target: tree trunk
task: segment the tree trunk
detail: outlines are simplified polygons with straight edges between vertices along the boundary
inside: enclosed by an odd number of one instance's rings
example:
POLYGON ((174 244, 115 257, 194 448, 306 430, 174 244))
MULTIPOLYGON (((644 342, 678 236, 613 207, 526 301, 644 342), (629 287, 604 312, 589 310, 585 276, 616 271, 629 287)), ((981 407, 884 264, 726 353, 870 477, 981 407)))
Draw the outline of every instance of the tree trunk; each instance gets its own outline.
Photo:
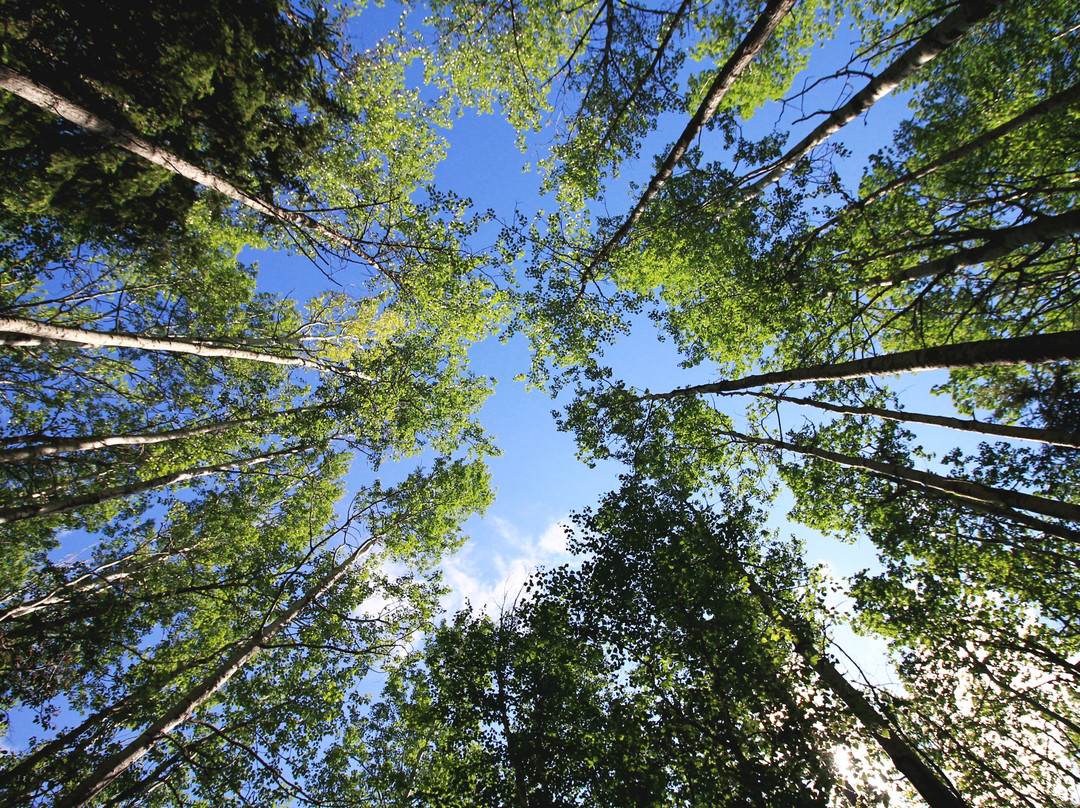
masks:
MULTIPOLYGON (((988 506, 1001 512, 1017 508, 1049 517, 1080 523, 1080 505, 1050 499, 1021 492, 993 487, 966 480, 946 477, 893 463, 886 463, 862 457, 854 457, 826 450, 763 437, 757 437, 719 429, 718 433, 746 443, 766 446, 831 462, 842 467, 854 469, 944 495, 965 504, 972 503, 974 507, 988 506)), ((1039 521, 1041 529, 1058 528, 1054 534, 1080 544, 1080 535, 1071 529, 1039 521)))
MULTIPOLYGON (((38 747, 0 773, 0 780, 9 785, 16 783, 18 779, 29 776, 38 765, 49 759, 62 760, 65 756, 65 750, 76 744, 86 747, 97 736, 82 737, 89 731, 96 731, 108 721, 120 722, 129 715, 135 702, 141 697, 164 691, 166 687, 184 673, 209 661, 204 657, 184 662, 164 676, 147 683, 113 703, 86 717, 80 724, 38 747)), ((3 807, 22 805, 36 787, 31 787, 4 802, 3 807)))
POLYGON ((55 587, 47 593, 31 601, 26 601, 0 609, 0 623, 10 620, 20 619, 53 606, 67 602, 75 595, 109 587, 116 583, 127 579, 141 572, 160 560, 176 556, 183 556, 196 547, 198 542, 172 550, 148 553, 140 552, 140 548, 120 558, 103 564, 55 587))
POLYGON ((1040 216, 1033 221, 1023 225, 987 231, 985 237, 985 243, 980 246, 959 250, 951 254, 916 265, 888 277, 879 277, 856 282, 856 286, 863 289, 877 287, 888 288, 912 281, 946 274, 959 269, 995 260, 1003 257, 1023 246, 1035 243, 1048 243, 1080 233, 1080 210, 1073 210, 1066 213, 1052 216, 1040 216))
MULTIPOLYGON (((903 484, 906 488, 932 496, 947 498, 972 511, 989 515, 1037 532, 1056 537, 1070 544, 1080 545, 1080 532, 1063 525, 1047 521, 1023 512, 1002 505, 984 501, 979 501, 944 492, 937 488, 906 479, 903 484)), ((972 535, 964 537, 975 542, 1022 547, 1027 551, 1051 558, 1066 566, 1074 565, 1076 561, 1074 556, 1066 555, 1041 547, 1026 547, 1022 539, 1006 541, 999 539, 972 535)))
POLYGON ((950 46, 975 24, 993 12, 1005 0, 962 0, 959 6, 926 33, 885 70, 873 79, 843 106, 831 112, 828 117, 798 144, 767 168, 764 175, 740 193, 734 201, 737 207, 758 196, 764 189, 776 182, 802 160, 807 154, 896 88, 923 65, 934 59, 950 46))
POLYGON ((180 726, 203 704, 217 693, 264 646, 321 597, 331 590, 348 571, 350 567, 378 541, 378 537, 373 537, 357 548, 343 561, 335 566, 272 621, 251 635, 221 662, 215 671, 187 691, 161 716, 125 747, 107 758, 90 774, 56 802, 56 808, 81 808, 107 787, 117 777, 143 757, 162 739, 180 726))
POLYGON ((249 426, 269 419, 325 409, 325 405, 312 405, 278 411, 262 416, 225 421, 198 426, 191 426, 155 433, 147 432, 73 438, 40 437, 37 445, 16 449, 0 450, 0 464, 20 462, 54 455, 121 446, 144 446, 221 433, 234 428, 249 426))
POLYGON ((155 559, 169 556, 173 553, 155 553, 139 560, 143 563, 120 566, 110 564, 79 576, 55 588, 49 593, 34 600, 9 607, 0 612, 0 623, 26 617, 53 606, 59 605, 69 601, 75 595, 109 587, 134 575, 155 559))
POLYGON ((723 99, 795 4, 796 0, 769 0, 752 27, 720 70, 693 116, 669 151, 662 165, 650 180, 648 185, 632 212, 600 249, 587 268, 582 272, 580 297, 599 265, 609 257, 616 246, 627 236, 643 215, 648 205, 667 181, 693 141, 716 112, 723 99))
POLYGON ((206 467, 191 468, 143 481, 139 481, 95 492, 67 497, 44 503, 0 510, 0 524, 6 524, 56 513, 63 513, 115 499, 135 495, 166 486, 219 473, 233 471, 269 462, 278 458, 306 451, 314 447, 308 444, 241 460, 235 460, 206 467))
MULTIPOLYGON (((47 760, 62 757, 65 750, 72 744, 78 742, 85 743, 87 739, 80 740, 85 733, 103 724, 112 716, 123 717, 129 705, 134 699, 135 695, 131 694, 87 717, 77 726, 35 749, 26 756, 14 762, 12 766, 0 773, 0 778, 8 788, 16 784, 20 778, 30 775, 39 764, 47 760)), ((4 807, 28 804, 32 789, 23 786, 22 792, 4 802, 4 807)))
POLYGON ((281 356, 249 350, 217 340, 179 339, 121 332, 102 332, 79 327, 61 326, 20 318, 0 317, 0 344, 21 347, 35 347, 51 341, 71 343, 92 348, 123 348, 193 355, 212 358, 226 358, 341 373, 370 382, 370 377, 352 370, 333 367, 317 360, 291 356, 281 356))
POLYGON ((955 161, 971 156, 985 146, 1050 113, 1068 106, 1080 99, 1080 83, 1076 83, 1036 104, 1002 124, 946 152, 916 169, 909 171, 862 198, 850 203, 803 239, 803 248, 838 222, 842 216, 861 210, 895 190, 918 181, 955 161))
POLYGON ((380 272, 386 273, 379 263, 364 252, 361 243, 321 223, 305 213, 284 208, 251 195, 228 182, 152 144, 137 134, 117 128, 111 123, 30 79, 0 65, 0 87, 35 105, 93 133, 101 138, 145 159, 151 163, 203 186, 207 187, 277 222, 313 231, 331 243, 347 248, 380 272))
POLYGON ((1080 360, 1080 329, 1042 335, 986 340, 905 351, 860 359, 764 373, 731 380, 686 387, 659 394, 645 393, 634 401, 655 401, 745 390, 763 386, 860 378, 869 376, 962 368, 1048 363, 1080 360))
POLYGON ((190 758, 191 750, 194 745, 190 744, 185 747, 183 752, 177 752, 166 758, 144 777, 130 785, 118 794, 105 803, 101 808, 114 808, 126 802, 130 805, 138 805, 145 804, 145 799, 156 790, 162 787, 167 779, 179 764, 190 758))
POLYGON ((758 582, 744 565, 745 579, 751 594, 759 603, 765 613, 775 615, 777 621, 792 635, 795 650, 818 675, 821 681, 849 710, 863 725, 908 781, 919 793, 931 808, 967 808, 968 804, 944 775, 930 766, 919 751, 871 704, 867 698, 844 677, 828 658, 823 649, 817 648, 805 624, 790 615, 758 582))
POLYGON ((1075 449, 1080 449, 1080 435, 1062 430, 1008 425, 880 408, 876 407, 840 405, 804 398, 761 392, 740 393, 774 401, 815 407, 826 411, 850 415, 867 415, 893 421, 938 426, 975 434, 1029 441, 1075 449))

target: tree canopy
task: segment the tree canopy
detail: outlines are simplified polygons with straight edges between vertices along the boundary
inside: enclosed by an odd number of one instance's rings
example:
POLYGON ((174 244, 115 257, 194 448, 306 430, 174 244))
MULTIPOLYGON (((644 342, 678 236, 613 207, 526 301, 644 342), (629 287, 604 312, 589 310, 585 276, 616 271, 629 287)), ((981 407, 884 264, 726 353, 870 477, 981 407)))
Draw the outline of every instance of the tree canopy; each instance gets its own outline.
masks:
POLYGON ((0 806, 769 806, 1071 806, 1080 801, 1080 556, 1080 199, 1080 10, 1064 0, 956 0, 952 2, 444 0, 394 5, 401 23, 375 30, 378 8, 304 0, 46 3, 3 0, 0 62, 0 710, 29 740, 0 747, 0 806), (479 602, 444 617, 441 567, 494 497, 487 461, 499 454, 480 409, 498 381, 473 372, 474 345, 497 339, 530 344, 523 379, 560 400, 554 418, 586 464, 618 470, 613 490, 568 519, 570 562, 538 571, 499 610, 479 602), (522 150, 538 153, 535 201, 486 212, 438 180, 457 116, 479 111, 508 121, 522 150), (642 364, 616 372, 605 352, 667 339, 678 357, 671 387, 650 390, 642 364), (266 284, 255 251, 288 252, 318 291, 302 295, 266 284), (840 645, 855 630, 887 647, 890 683, 864 677, 840 645), (862 571, 842 576, 806 550, 806 536, 867 547, 862 571))

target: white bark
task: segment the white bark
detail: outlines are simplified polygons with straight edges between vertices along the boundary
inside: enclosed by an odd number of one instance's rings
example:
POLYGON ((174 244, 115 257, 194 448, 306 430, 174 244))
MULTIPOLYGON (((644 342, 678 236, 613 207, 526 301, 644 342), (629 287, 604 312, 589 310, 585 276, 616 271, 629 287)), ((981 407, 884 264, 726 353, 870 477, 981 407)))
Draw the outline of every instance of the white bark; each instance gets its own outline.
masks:
POLYGON ((122 497, 132 496, 159 488, 219 473, 234 471, 266 463, 277 458, 308 450, 311 446, 304 446, 274 452, 247 459, 230 461, 206 467, 195 467, 150 479, 89 493, 56 499, 42 503, 0 510, 0 525, 56 513, 68 512, 122 497))
POLYGON ((113 435, 66 438, 40 438, 38 444, 16 449, 0 450, 0 464, 22 462, 54 455, 125 446, 145 446, 214 434, 280 417, 319 410, 322 406, 312 405, 270 413, 264 416, 224 421, 197 426, 188 426, 156 433, 145 432, 113 435))
POLYGON ((272 621, 255 632, 227 656, 212 673, 187 691, 167 710, 121 750, 108 757, 91 773, 55 803, 56 808, 82 808, 126 770, 147 754, 162 739, 180 726, 203 704, 212 697, 248 662, 272 639, 304 612, 307 608, 332 589, 348 571, 351 566, 377 542, 378 538, 372 538, 357 548, 343 561, 335 566, 301 596, 294 601, 272 621))
POLYGON ((140 573, 155 563, 167 558, 184 555, 197 545, 193 544, 178 549, 148 553, 138 550, 122 558, 111 561, 61 584, 53 589, 48 594, 4 608, 0 613, 0 622, 22 618, 53 606, 68 602, 73 596, 106 588, 140 573))
POLYGON ((771 165, 763 176, 738 194, 736 207, 756 197, 766 188, 779 180, 815 148, 891 92, 921 67, 938 56, 976 23, 992 13, 1005 0, 966 0, 925 34, 895 61, 873 79, 844 105, 832 111, 827 118, 799 143, 771 165))
POLYGON ((217 192, 269 218, 284 224, 307 229, 318 234, 331 243, 345 247, 381 272, 385 272, 378 262, 365 253, 361 244, 304 213, 280 207, 247 193, 221 178, 158 147, 136 134, 116 127, 110 122, 81 107, 40 84, 5 67, 0 65, 0 87, 35 105, 93 133, 101 138, 145 159, 151 163, 217 192))
POLYGON ((248 350, 215 340, 182 339, 169 337, 159 337, 123 332, 103 332, 79 327, 61 326, 22 318, 0 317, 0 344, 16 347, 35 347, 52 342, 63 342, 95 348, 122 348, 193 355, 211 358, 225 358, 333 372, 348 375, 370 382, 370 377, 350 369, 336 367, 314 359, 292 356, 284 356, 248 350))

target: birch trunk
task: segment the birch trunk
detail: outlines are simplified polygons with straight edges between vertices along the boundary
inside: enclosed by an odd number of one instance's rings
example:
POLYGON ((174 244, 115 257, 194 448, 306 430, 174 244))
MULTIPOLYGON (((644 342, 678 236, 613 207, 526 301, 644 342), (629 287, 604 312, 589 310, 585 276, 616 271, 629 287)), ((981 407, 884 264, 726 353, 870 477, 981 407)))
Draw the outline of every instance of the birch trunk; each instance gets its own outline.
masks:
POLYGON ((108 565, 111 569, 100 568, 80 576, 52 590, 48 595, 4 609, 0 614, 0 622, 23 618, 51 607, 68 602, 73 596, 110 587, 133 576, 143 569, 155 559, 171 556, 173 553, 155 553, 143 559, 143 563, 126 566, 108 565))
MULTIPOLYGON (((916 486, 922 490, 943 494, 962 503, 972 503, 976 507, 990 507, 1005 516, 1009 510, 1016 508, 1049 517, 1080 523, 1080 505, 1050 499, 1021 492, 989 486, 967 480, 950 478, 893 463, 886 463, 866 458, 850 456, 826 450, 763 437, 757 437, 719 429, 718 433, 746 443, 770 447, 827 461, 842 467, 854 469, 895 481, 916 486)), ((1065 527, 1039 521, 1040 529, 1056 528, 1054 534, 1080 544, 1080 535, 1065 527)))
POLYGON ((136 551, 116 560, 111 561, 55 587, 47 594, 30 601, 26 601, 4 608, 0 613, 0 623, 26 617, 53 606, 68 602, 73 596, 110 587, 117 583, 140 573, 161 560, 176 556, 183 556, 196 547, 197 542, 177 549, 150 553, 136 551))
POLYGON ((908 282, 947 274, 956 270, 1001 258, 1022 247, 1036 243, 1048 243, 1077 234, 1080 230, 1080 210, 1074 210, 1066 213, 1052 216, 1042 216, 1024 225, 988 231, 983 245, 960 250, 948 255, 918 264, 888 277, 880 277, 858 282, 858 288, 888 288, 908 282))
POLYGON ((827 118, 799 143, 770 166, 764 175, 740 193, 735 202, 737 207, 758 196, 764 189, 776 182, 787 173, 815 148, 895 89, 922 66, 940 55, 974 25, 992 13, 1005 0, 964 0, 960 5, 926 33, 885 70, 873 79, 843 106, 832 111, 827 118))
POLYGON ((854 360, 758 374, 737 379, 686 387, 659 394, 645 393, 634 401, 655 401, 745 390, 763 386, 860 378, 870 376, 963 368, 1047 363, 1080 360, 1080 330, 1040 335, 979 341, 906 351, 854 360))
POLYGON ((90 436, 79 438, 40 438, 40 444, 18 449, 0 450, 0 464, 20 462, 61 454, 124 446, 146 446, 208 435, 218 434, 234 428, 249 426, 270 419, 326 409, 321 405, 311 405, 274 412, 264 416, 231 420, 199 426, 191 426, 155 433, 145 432, 120 435, 90 436))
POLYGON ((135 495, 166 486, 219 473, 234 471, 266 463, 278 458, 306 451, 313 448, 310 444, 298 447, 282 450, 242 460, 236 460, 205 467, 192 468, 153 478, 86 494, 76 495, 38 504, 0 510, 0 525, 57 513, 68 512, 115 499, 135 495))
POLYGON ((861 210, 895 190, 919 181, 953 162, 973 155, 989 144, 1059 109, 1066 108, 1080 99, 1080 83, 1076 83, 1034 105, 1011 119, 948 151, 931 161, 896 178, 867 196, 852 202, 812 232, 804 241, 804 246, 836 224, 842 216, 861 210))
POLYGON ((323 224, 307 214, 278 206, 247 193, 221 178, 158 147, 136 134, 116 127, 110 122, 81 107, 40 84, 5 67, 0 65, 0 87, 35 105, 93 133, 99 137, 145 159, 151 163, 219 193, 271 219, 283 224, 307 229, 320 235, 329 242, 346 248, 381 272, 385 272, 379 263, 365 253, 361 243, 323 224))
POLYGON ((249 350, 216 340, 193 340, 150 336, 123 332, 102 332, 79 327, 61 326, 20 318, 0 317, 0 345, 19 347, 34 347, 53 342, 64 342, 94 348, 122 348, 193 355, 211 358, 224 358, 342 373, 370 382, 370 377, 352 370, 330 366, 317 360, 291 356, 282 356, 249 350))
MULTIPOLYGON (((198 666, 208 662, 207 658, 197 658, 183 663, 162 677, 144 685, 115 702, 88 716, 80 724, 37 748, 0 774, 3 780, 10 784, 29 776, 38 765, 50 759, 61 760, 65 757, 64 752, 76 744, 87 746, 99 735, 101 729, 110 721, 119 722, 127 717, 139 699, 164 690, 181 675, 198 666)), ((36 784, 7 802, 4 807, 23 804, 21 800, 27 799, 36 788, 36 784)))
POLYGON ((1035 442, 1080 450, 1080 435, 1062 430, 1054 429, 1007 425, 978 421, 867 406, 838 405, 816 400, 762 392, 747 392, 743 394, 778 402, 784 402, 813 407, 834 413, 850 415, 867 415, 893 421, 938 426, 975 434, 1035 442))
POLYGON ((323 576, 318 582, 290 605, 271 622, 254 633, 226 657, 213 672, 182 695, 168 710, 121 750, 108 757, 91 773, 55 803, 56 808, 80 808, 88 803, 125 771, 143 757, 166 736, 179 727, 203 704, 217 693, 265 645, 315 602, 333 588, 355 562, 377 542, 378 538, 371 538, 323 576))
POLYGON ((705 96, 684 130, 669 151, 662 165, 650 180, 648 185, 632 212, 601 248, 590 264, 582 273, 581 294, 599 265, 608 258, 616 246, 627 236, 643 215, 647 207, 670 177, 692 143, 716 112, 723 99, 795 4, 796 0, 769 0, 752 27, 720 70, 707 91, 705 96))

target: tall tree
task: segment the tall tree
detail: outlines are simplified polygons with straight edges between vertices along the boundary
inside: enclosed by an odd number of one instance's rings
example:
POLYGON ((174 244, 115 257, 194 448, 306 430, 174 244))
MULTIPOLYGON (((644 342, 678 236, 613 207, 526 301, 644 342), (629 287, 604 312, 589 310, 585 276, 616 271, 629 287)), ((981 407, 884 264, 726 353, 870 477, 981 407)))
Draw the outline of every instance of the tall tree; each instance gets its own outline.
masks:
POLYGON ((751 175, 752 182, 739 190, 736 197, 736 204, 744 203, 755 197, 790 171, 816 147, 856 118, 884 96, 893 91, 908 77, 926 63, 934 59, 975 25, 990 15, 1001 2, 978 0, 961 4, 926 32, 883 71, 874 77, 844 105, 830 112, 824 121, 776 161, 751 175))
POLYGON ((745 394, 779 403, 793 403, 817 408, 829 412, 851 415, 868 415, 904 423, 938 426, 982 436, 993 436, 1041 443, 1070 448, 1080 448, 1080 437, 1060 429, 1003 424, 972 420, 873 406, 835 404, 827 402, 766 392, 749 392, 745 394))

